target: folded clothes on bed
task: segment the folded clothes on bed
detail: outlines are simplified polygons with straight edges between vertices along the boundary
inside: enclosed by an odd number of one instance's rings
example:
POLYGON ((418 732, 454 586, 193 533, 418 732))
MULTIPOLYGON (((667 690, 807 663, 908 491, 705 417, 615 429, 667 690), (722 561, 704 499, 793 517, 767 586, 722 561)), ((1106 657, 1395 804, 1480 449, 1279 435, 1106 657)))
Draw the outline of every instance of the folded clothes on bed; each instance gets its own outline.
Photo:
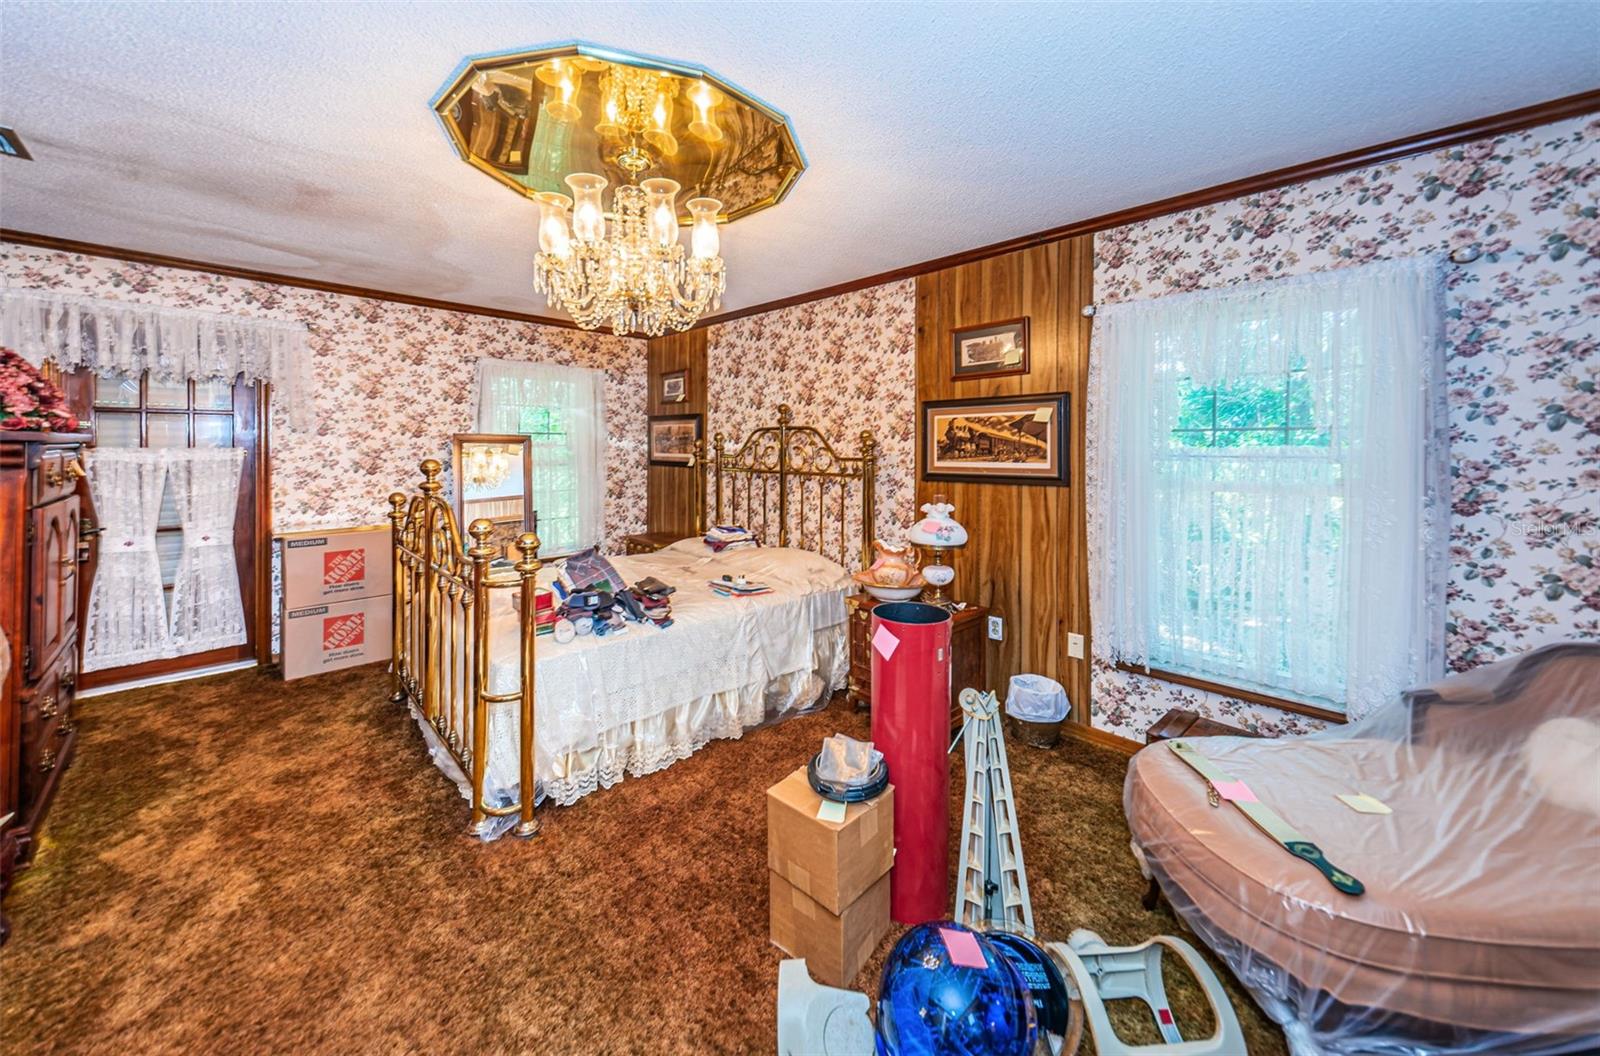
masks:
POLYGON ((726 550, 757 546, 759 542, 752 533, 743 527, 718 525, 708 530, 704 538, 705 545, 715 552, 722 552, 726 550))
POLYGON ((625 581, 610 562, 593 547, 568 557, 558 568, 555 581, 565 594, 591 589, 612 592, 623 589, 625 581))

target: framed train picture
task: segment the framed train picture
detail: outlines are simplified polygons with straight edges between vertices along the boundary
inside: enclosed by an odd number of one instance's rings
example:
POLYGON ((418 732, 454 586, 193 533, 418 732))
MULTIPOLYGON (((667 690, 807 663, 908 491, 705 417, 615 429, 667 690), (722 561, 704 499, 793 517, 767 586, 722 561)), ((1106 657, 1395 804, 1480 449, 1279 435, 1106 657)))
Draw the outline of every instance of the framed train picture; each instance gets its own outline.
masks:
POLYGON ((931 401, 921 404, 922 478, 928 480, 1065 485, 1070 482, 1067 450, 1069 399, 1067 392, 1036 395, 931 401))

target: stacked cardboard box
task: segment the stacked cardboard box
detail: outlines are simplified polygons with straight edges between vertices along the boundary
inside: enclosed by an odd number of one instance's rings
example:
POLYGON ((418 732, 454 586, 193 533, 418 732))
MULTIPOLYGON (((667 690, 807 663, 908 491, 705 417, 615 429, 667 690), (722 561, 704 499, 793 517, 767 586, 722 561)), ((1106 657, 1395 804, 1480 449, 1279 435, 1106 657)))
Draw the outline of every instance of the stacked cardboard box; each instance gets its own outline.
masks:
POLYGON ((282 548, 282 672, 286 680, 389 659, 392 652, 392 555, 390 527, 321 530, 281 534, 277 537, 282 548))
POLYGON ((805 958, 812 977, 825 984, 847 988, 890 928, 889 903, 891 868, 893 864, 893 786, 869 802, 845 805, 843 822, 825 820, 817 816, 823 801, 810 787, 803 767, 767 790, 771 940, 794 957, 805 958))

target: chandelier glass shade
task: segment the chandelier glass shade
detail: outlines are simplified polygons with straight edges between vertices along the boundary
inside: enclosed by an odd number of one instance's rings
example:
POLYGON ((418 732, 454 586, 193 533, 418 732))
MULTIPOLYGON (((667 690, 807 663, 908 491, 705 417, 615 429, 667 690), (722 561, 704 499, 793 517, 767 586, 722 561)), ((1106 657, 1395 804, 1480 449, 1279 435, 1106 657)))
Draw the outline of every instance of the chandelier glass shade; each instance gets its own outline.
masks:
POLYGON ((546 294, 550 307, 566 309, 582 329, 595 329, 608 324, 618 336, 638 332, 653 337, 690 328, 708 308, 717 308, 725 288, 726 265, 720 255, 719 200, 703 197, 691 199, 685 206, 692 218, 689 252, 680 241, 676 199, 681 185, 663 177, 617 187, 613 194, 609 238, 602 196, 608 180, 592 173, 575 173, 566 178, 571 196, 546 191, 535 196, 540 209, 539 248, 535 258, 534 289, 546 294))

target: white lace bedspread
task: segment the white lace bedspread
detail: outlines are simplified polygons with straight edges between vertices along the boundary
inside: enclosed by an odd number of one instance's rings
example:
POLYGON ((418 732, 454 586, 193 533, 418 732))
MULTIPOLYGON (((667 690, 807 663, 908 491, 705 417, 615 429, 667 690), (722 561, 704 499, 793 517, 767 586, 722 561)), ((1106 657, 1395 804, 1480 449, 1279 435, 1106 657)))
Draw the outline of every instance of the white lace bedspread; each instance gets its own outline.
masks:
MULTIPOLYGON (((545 796, 567 804, 595 789, 669 765, 716 738, 739 736, 744 729, 808 706, 843 684, 848 665, 844 598, 852 583, 843 567, 812 552, 789 548, 754 548, 714 554, 696 539, 682 541, 654 554, 610 559, 629 584, 650 575, 674 587, 671 628, 629 623, 626 633, 600 638, 585 636, 563 645, 546 636, 537 641, 536 773, 545 796), (705 585, 725 573, 771 585, 774 593, 750 598, 722 598, 705 585)), ((486 792, 491 801, 519 785, 517 705, 504 703, 491 709, 486 792)), ((520 687, 518 626, 509 591, 496 591, 491 626, 490 692, 513 693, 520 687)))

